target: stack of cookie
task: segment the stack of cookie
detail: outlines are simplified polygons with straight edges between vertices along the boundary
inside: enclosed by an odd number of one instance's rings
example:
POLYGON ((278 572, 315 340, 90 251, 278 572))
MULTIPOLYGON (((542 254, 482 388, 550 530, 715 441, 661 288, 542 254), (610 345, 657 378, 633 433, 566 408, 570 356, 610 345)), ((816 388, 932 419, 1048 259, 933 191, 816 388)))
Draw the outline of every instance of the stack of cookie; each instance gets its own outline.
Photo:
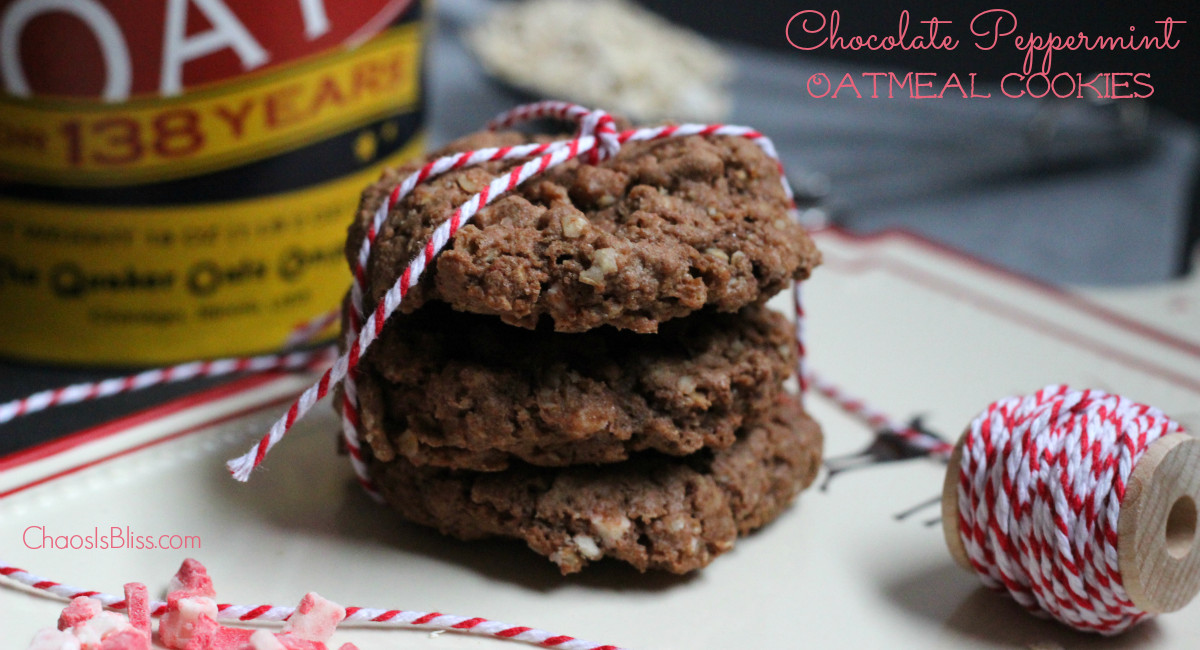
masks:
MULTIPOLYGON (((688 137, 625 145, 618 155, 595 166, 578 159, 547 171, 479 212, 437 259, 361 362, 358 381, 360 431, 373 479, 387 500, 407 518, 463 539, 497 536, 518 537, 569 574, 602 557, 618 558, 642 570, 692 571, 733 546, 735 538, 774 519, 816 475, 821 453, 821 431, 783 386, 797 362, 792 326, 763 303, 794 280, 806 279, 821 257, 804 231, 789 218, 777 164, 749 140, 733 137, 688 137)), ((446 215, 514 163, 495 162, 450 172, 420 185, 393 209, 374 243, 367 270, 364 307, 371 310, 446 215)), ((371 214, 412 168, 392 170, 367 190, 345 249, 353 264, 371 214)), ((466 137, 436 154, 525 143, 530 135, 488 132, 466 137)))

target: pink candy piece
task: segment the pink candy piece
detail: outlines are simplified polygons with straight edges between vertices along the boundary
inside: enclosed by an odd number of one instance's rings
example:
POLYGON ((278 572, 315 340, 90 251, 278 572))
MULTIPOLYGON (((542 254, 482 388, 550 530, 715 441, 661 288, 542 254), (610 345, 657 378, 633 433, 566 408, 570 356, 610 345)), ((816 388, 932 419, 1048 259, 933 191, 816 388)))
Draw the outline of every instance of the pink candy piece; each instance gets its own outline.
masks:
POLYGON ((146 639, 150 640, 151 630, 148 591, 146 585, 141 583, 132 582, 124 585, 127 608, 130 625, 136 630, 142 633, 146 639))
POLYGON ((169 596, 167 610, 161 618, 159 626, 160 641, 169 648, 179 650, 187 646, 194 633, 196 625, 205 617, 215 619, 218 607, 213 599, 203 596, 185 597, 181 598, 176 595, 181 592, 176 592, 169 596))
POLYGON ((167 610, 162 617, 159 627, 159 637, 163 644, 174 650, 327 650, 326 642, 334 632, 338 623, 345 618, 345 609, 314 593, 306 594, 293 615, 285 624, 281 632, 272 634, 264 630, 257 631, 223 626, 217 623, 213 584, 204 567, 198 561, 187 559, 169 585, 173 588, 167 599, 167 610))
POLYGON ((345 609, 313 592, 310 592, 304 596, 296 610, 284 625, 282 633, 293 635, 299 639, 324 642, 329 640, 338 625, 345 617, 345 609))
POLYGON ((132 627, 128 627, 104 637, 99 647, 99 650, 151 650, 150 636, 132 627))
POLYGON ((184 560, 177 572, 168 583, 167 610, 161 618, 159 626, 159 635, 161 642, 169 648, 178 650, 188 646, 193 634, 193 627, 201 616, 216 617, 215 591, 211 578, 202 564, 194 559, 189 558, 184 560))
POLYGON ((139 608, 145 613, 145 630, 133 627, 128 620, 116 613, 104 611, 99 601, 85 596, 76 597, 63 610, 58 620, 58 630, 47 629, 39 633, 29 647, 37 650, 151 650, 146 586, 131 582, 126 588, 127 599, 132 610, 139 608))
POLYGON ((288 634, 276 634, 275 636, 280 642, 282 646, 285 650, 328 650, 327 645, 319 641, 312 641, 298 638, 288 634))
POLYGON ((212 580, 204 566, 198 561, 191 558, 186 558, 175 575, 168 584, 167 590, 169 594, 179 593, 178 597, 197 596, 203 596, 215 599, 215 592, 212 580))
POLYGON ((58 630, 65 631, 93 618, 101 613, 103 607, 99 601, 85 596, 79 596, 71 600, 63 610, 58 620, 58 630))
MULTIPOLYGON (((326 643, 346 614, 345 609, 315 593, 306 594, 281 631, 276 634, 264 629, 253 630, 223 626, 216 621, 217 609, 212 581, 203 565, 193 559, 186 559, 170 582, 166 608, 158 628, 158 641, 172 650, 328 650, 326 643)), ((151 650, 151 613, 147 586, 132 581, 124 586, 128 619, 117 613, 104 611, 99 600, 81 596, 74 599, 63 609, 58 621, 58 630, 48 628, 39 632, 30 646, 31 650, 151 650)), ((352 643, 342 644, 339 650, 358 650, 352 643)))
POLYGON ((245 648, 251 648, 249 640, 253 630, 224 627, 206 615, 201 615, 192 628, 192 634, 186 646, 169 646, 181 650, 241 650, 245 648))
POLYGON ((203 616, 196 622, 190 641, 180 650, 328 650, 326 643, 299 638, 288 633, 273 634, 265 630, 254 630, 228 627, 221 625, 208 616, 203 616))

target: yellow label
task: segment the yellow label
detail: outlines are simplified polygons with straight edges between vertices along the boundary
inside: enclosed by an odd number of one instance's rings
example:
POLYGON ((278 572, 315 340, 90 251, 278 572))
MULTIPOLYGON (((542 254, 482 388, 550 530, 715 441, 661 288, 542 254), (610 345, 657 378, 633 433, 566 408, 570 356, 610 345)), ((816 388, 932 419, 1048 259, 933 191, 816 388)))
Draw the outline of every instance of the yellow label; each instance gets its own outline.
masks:
MULTIPOLYGON (((379 177, 374 168, 299 191, 248 200, 181 207, 88 208, 22 200, 0 199, 0 291, 5 303, 0 350, 3 356, 72 363, 145 364, 254 353, 281 348, 297 325, 339 305, 351 279, 342 251, 346 230, 362 188, 379 177)), ((419 136, 385 162, 393 164, 419 154, 423 140, 419 136)))
POLYGON ((188 94, 174 99, 143 99, 117 104, 55 100, 0 100, 0 174, 20 181, 69 186, 126 185, 173 179, 229 167, 277 154, 399 111, 411 110, 419 100, 421 33, 417 23, 394 28, 356 50, 325 55, 299 65, 188 94))

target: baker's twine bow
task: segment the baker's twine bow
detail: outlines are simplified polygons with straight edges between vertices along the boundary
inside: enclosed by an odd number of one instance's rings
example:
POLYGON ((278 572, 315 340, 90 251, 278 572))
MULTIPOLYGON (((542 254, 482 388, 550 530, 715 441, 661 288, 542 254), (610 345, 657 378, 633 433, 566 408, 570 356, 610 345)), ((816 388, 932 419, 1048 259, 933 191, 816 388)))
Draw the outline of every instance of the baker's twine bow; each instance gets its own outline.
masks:
MULTIPOLYGON (((357 394, 355 376, 360 359, 379 336, 385 324, 428 267, 459 230, 486 205, 535 176, 572 158, 587 155, 586 161, 595 164, 615 156, 623 144, 632 141, 645 141, 688 136, 735 136, 750 139, 779 165, 780 179, 790 205, 793 195, 772 142, 759 131, 745 126, 688 124, 651 127, 617 132, 613 117, 601 110, 592 110, 567 102, 547 101, 518 107, 499 116, 487 125, 492 130, 536 119, 553 118, 578 124, 575 138, 546 143, 482 149, 448 155, 429 162, 399 183, 379 206, 369 224, 354 265, 345 353, 300 397, 249 452, 226 463, 235 479, 244 481, 294 425, 340 381, 343 385, 343 402, 340 407, 343 437, 360 484, 377 499, 378 495, 371 484, 358 439, 357 394), (480 163, 515 159, 529 159, 524 163, 499 176, 457 208, 437 229, 368 316, 363 309, 366 268, 373 242, 392 209, 418 185, 445 172, 480 163)), ((808 376, 801 367, 798 371, 802 380, 808 376)), ((801 315, 797 284, 797 314, 801 315)))

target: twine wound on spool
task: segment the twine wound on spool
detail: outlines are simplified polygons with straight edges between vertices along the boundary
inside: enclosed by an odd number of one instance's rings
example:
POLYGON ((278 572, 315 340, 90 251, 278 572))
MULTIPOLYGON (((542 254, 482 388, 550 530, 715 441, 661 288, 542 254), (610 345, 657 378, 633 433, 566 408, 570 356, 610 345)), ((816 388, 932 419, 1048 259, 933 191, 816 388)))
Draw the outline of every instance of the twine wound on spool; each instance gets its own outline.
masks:
POLYGON ((959 564, 974 571, 986 586, 1009 593, 1019 604, 1040 616, 1050 616, 1074 628, 1112 636, 1152 615, 1180 609, 1200 591, 1200 551, 1196 548, 1197 503, 1200 499, 1200 441, 1185 434, 1181 426, 1157 409, 1099 391, 1077 391, 1064 386, 1050 386, 1031 395, 1004 399, 991 404, 971 423, 951 456, 943 490, 943 529, 949 550, 959 564))

